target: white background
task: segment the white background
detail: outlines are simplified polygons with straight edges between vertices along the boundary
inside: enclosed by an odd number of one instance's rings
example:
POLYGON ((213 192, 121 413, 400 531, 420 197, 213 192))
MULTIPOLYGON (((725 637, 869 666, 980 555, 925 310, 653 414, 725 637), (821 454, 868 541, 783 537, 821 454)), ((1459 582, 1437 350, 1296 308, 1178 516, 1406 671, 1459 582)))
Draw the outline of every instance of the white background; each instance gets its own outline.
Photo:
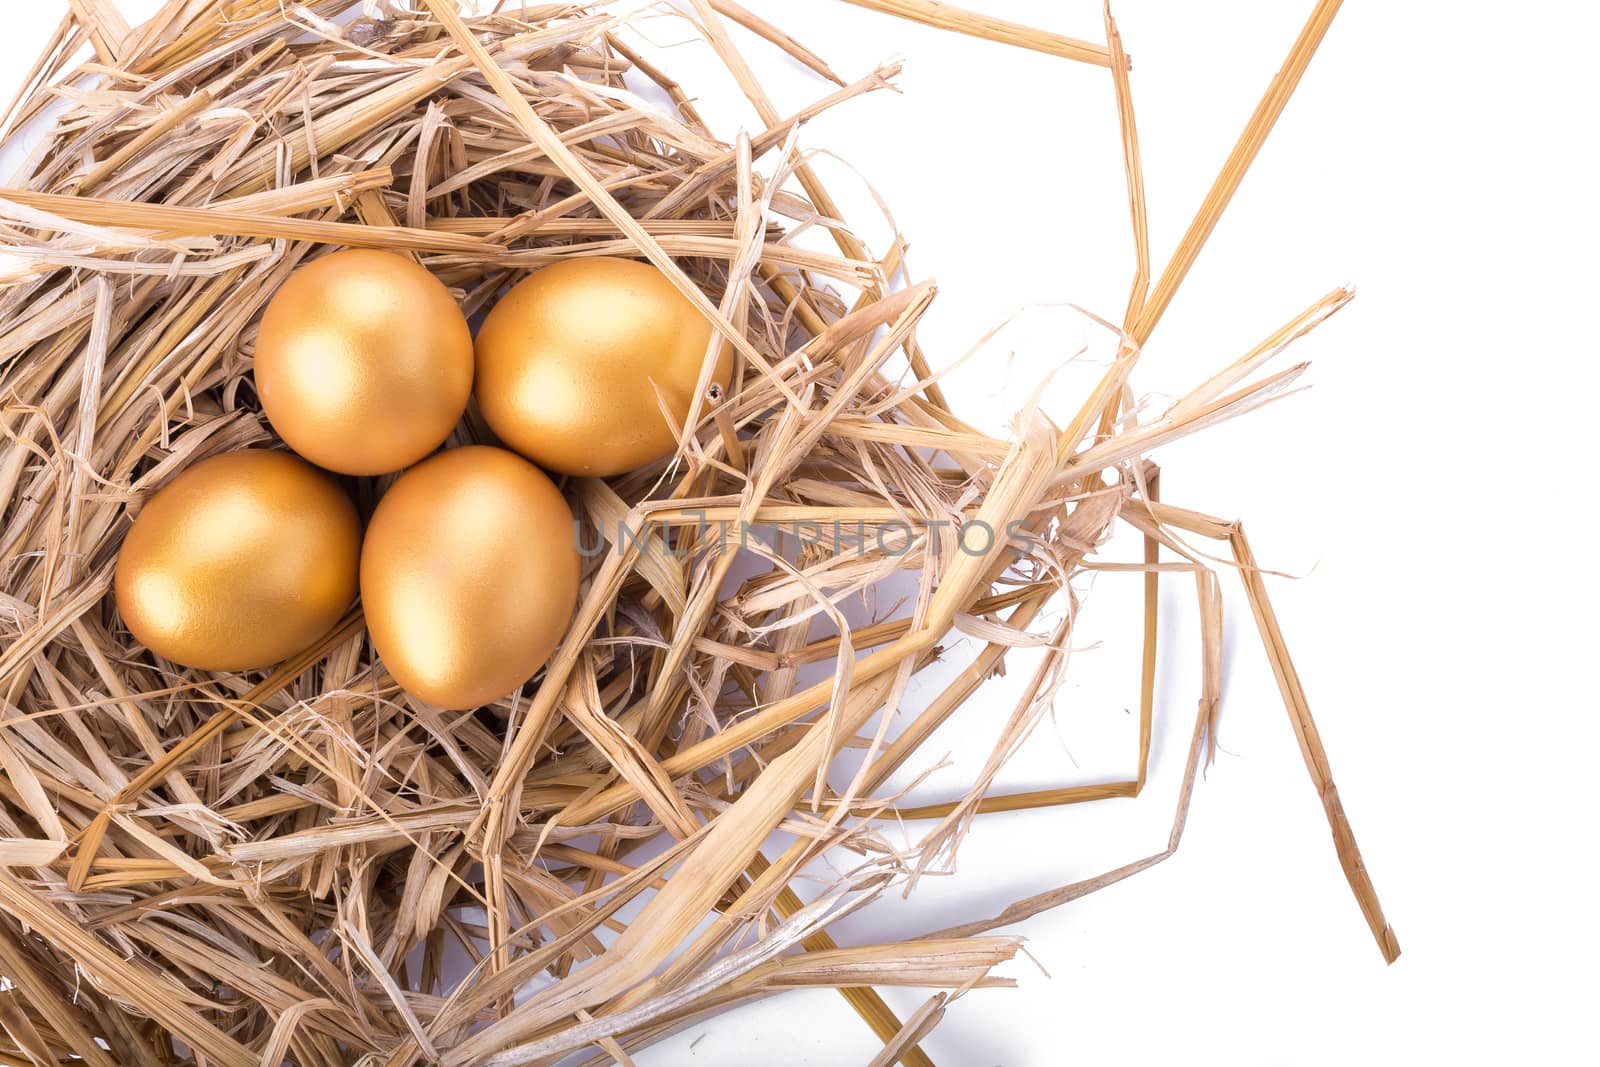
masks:
MULTIPOLYGON (((1305 578, 1271 586, 1348 809, 1404 955, 1385 969, 1348 892, 1246 608, 1228 576, 1228 670, 1218 762, 1199 786, 1183 850, 1153 871, 1017 928, 1048 975, 1022 957, 1007 969, 1020 988, 975 992, 957 1003, 926 1048, 941 1067, 1045 1067, 1072 1062, 1259 1064, 1595 1062, 1595 967, 1593 573, 1590 543, 1596 350, 1590 306, 1596 278, 1594 4, 1353 3, 1343 10, 1295 97, 1149 347, 1134 383, 1145 394, 1178 394, 1338 284, 1356 285, 1359 298, 1284 360, 1313 359, 1312 390, 1161 453, 1167 500, 1246 520, 1262 563, 1305 578)), ((874 184, 911 240, 913 271, 942 285, 922 343, 946 364, 1019 306, 1070 301, 1119 320, 1133 265, 1108 72, 920 28, 827 0, 798 5, 749 0, 853 79, 892 54, 906 57, 901 96, 882 92, 808 127, 804 146, 835 150, 874 184)), ((1163 264, 1311 6, 1308 0, 1125 0, 1116 11, 1133 64, 1155 263, 1163 264)), ((1165 838, 1196 690, 1192 587, 1176 579, 1164 585, 1164 669, 1153 783, 1140 800, 985 819, 963 853, 961 872, 853 917, 837 932, 848 941, 909 936, 1156 851, 1165 838)), ((1136 578, 1106 576, 1090 592, 1083 645, 1056 713, 1008 784, 1039 785, 1096 780, 1129 768, 1136 687, 1136 578)), ((833 993, 791 994, 701 1025, 640 1059, 641 1064, 864 1064, 877 1045, 833 993)), ((1037 311, 969 366, 952 395, 985 418, 1025 393, 1031 375, 1070 356, 1090 334, 1071 312, 1037 311)), ((0 50, 0 90, 8 95, 66 6, 51 0, 8 7, 0 50)), ((1103 38, 1096 0, 995 0, 986 11, 1086 38, 1103 38)), ((671 67, 730 135, 750 116, 703 53, 681 49, 671 67)), ((787 114, 828 90, 764 44, 735 31, 787 114)), ((1009 706, 1002 685, 933 747, 954 752, 960 772, 1009 706)), ((829 168, 854 219, 872 207, 846 170, 829 168)), ((909 1013, 923 994, 890 990, 891 1004, 909 1013)), ((666 43, 682 28, 660 19, 650 33, 666 43)), ((131 16, 156 5, 124 0, 131 16)))

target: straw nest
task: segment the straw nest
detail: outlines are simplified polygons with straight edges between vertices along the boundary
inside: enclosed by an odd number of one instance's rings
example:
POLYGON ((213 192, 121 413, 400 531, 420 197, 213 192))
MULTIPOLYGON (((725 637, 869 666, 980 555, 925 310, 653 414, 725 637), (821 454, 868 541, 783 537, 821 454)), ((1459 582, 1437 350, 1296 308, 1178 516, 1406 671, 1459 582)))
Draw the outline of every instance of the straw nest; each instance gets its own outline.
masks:
MULTIPOLYGON (((935 288, 902 278, 897 246, 868 253, 795 147, 808 118, 891 83, 892 66, 834 88, 797 115, 777 114, 724 22, 739 21, 831 79, 815 54, 725 0, 695 0, 686 17, 731 69, 767 128, 728 143, 704 126, 685 90, 649 61, 623 18, 568 4, 462 19, 451 0, 381 4, 353 22, 350 0, 172 0, 150 24, 130 29, 107 0, 75 0, 3 127, 47 127, 0 207, 0 974, 4 1064, 513 1064, 612 1059, 728 1006, 796 986, 835 986, 886 1042, 878 1063, 928 1064, 917 1044, 960 990, 989 983, 1018 940, 985 934, 1170 856, 1217 704, 1221 625, 1217 579, 1190 539, 1216 537, 1234 552, 1348 876, 1387 957, 1397 952, 1344 821, 1321 747, 1240 527, 1157 502, 1151 448, 1277 396, 1303 368, 1256 375, 1267 358, 1345 303, 1336 290, 1155 418, 1136 418, 1126 383, 1139 351, 1314 50, 1337 4, 1320 3, 1172 262, 1151 287, 1127 65, 1108 15, 1106 45, 1078 43, 922 2, 863 4, 1107 67, 1121 111, 1139 265, 1115 360, 1064 425, 1024 410, 1007 440, 976 432, 946 402, 915 338, 935 288), (297 264, 336 246, 386 247, 416 256, 477 312, 528 271, 573 255, 648 257, 694 297, 739 354, 733 388, 705 395, 671 462, 620 479, 564 483, 579 519, 600 538, 566 643, 524 691, 473 713, 445 713, 406 698, 372 654, 357 611, 310 651, 266 673, 224 675, 183 670, 133 643, 107 595, 119 544, 143 500, 193 462, 230 449, 276 446, 252 388, 251 354, 258 312, 297 264), (837 946, 823 928, 845 909, 943 862, 980 812, 1138 794, 1149 750, 1157 569, 1194 579, 1208 664, 1171 843, 1146 860, 909 943, 837 946), (1029 629, 1083 566, 1117 522, 1144 533, 1147 623, 1139 773, 1127 782, 993 797, 990 783, 1058 685, 1072 611, 1049 633, 1029 629), (982 772, 956 803, 899 812, 879 788, 1019 645, 1046 651, 982 772), (887 715, 957 627, 981 643, 971 662, 917 715, 887 715), (854 626, 840 605, 896 573, 915 583, 899 615, 854 626), (804 903, 789 884, 803 864, 831 849, 844 875, 804 903), (898 1020, 872 989, 888 983, 936 990, 915 1015, 898 1020), (738 538, 740 528, 802 523, 814 538, 738 538), (908 848, 883 831, 898 816, 914 831, 908 848), (965 523, 1000 536, 936 537, 965 523), (763 853, 779 828, 795 843, 763 853)), ((470 411, 452 444, 488 439, 470 411)), ((349 483, 367 509, 385 483, 349 483)))

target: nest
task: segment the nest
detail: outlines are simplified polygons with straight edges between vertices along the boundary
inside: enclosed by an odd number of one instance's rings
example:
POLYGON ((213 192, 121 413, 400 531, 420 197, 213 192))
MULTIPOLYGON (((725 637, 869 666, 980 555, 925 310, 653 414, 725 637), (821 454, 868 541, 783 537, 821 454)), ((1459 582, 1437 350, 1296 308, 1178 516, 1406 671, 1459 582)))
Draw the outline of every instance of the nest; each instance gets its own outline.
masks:
MULTIPOLYGON (((831 79, 814 53, 726 0, 696 0, 687 20, 727 64, 766 128, 721 141, 621 16, 559 3, 463 20, 451 0, 353 10, 351 0, 175 0, 147 25, 130 29, 107 0, 75 0, 3 127, 7 138, 43 131, 0 209, 0 974, 4 1064, 539 1064, 614 1059, 717 1011, 791 987, 834 986, 886 1043, 877 1063, 929 1064, 918 1045, 954 994, 990 983, 1019 940, 990 932, 1141 870, 1173 853, 1216 710, 1221 659, 1219 580, 1192 540, 1214 538, 1233 552, 1351 883, 1387 958, 1398 952, 1343 817, 1322 748, 1241 528, 1158 501, 1152 448, 1278 396, 1304 368, 1257 375, 1266 360, 1347 301, 1335 290, 1165 411, 1143 419, 1129 400, 1128 372, 1338 7, 1320 3, 1183 243, 1152 289, 1127 64, 1108 14, 1106 45, 1075 42, 920 1, 865 5, 1107 67, 1120 105, 1140 274, 1104 376, 1067 420, 1023 410, 1010 437, 979 433, 946 400, 916 337, 935 288, 904 277, 900 243, 874 256, 844 221, 795 141, 808 118, 892 83, 887 66, 786 117, 775 110, 725 25, 735 20, 831 79), (142 502, 191 463, 231 449, 277 446, 251 386, 252 341, 261 308, 306 258, 349 245, 413 254, 478 313, 527 272, 572 255, 647 257, 696 300, 737 352, 733 387, 703 397, 671 461, 610 481, 568 479, 562 486, 596 544, 568 638, 536 680, 495 706, 448 714, 401 693, 367 643, 358 610, 307 653, 264 673, 185 671, 133 643, 107 595, 120 541, 142 502), (910 942, 837 946, 824 929, 837 916, 944 863, 981 812, 1139 794, 1152 736, 1156 583, 1161 572, 1195 580, 1208 663, 1170 844, 1145 860, 910 942), (1095 565, 1145 570, 1146 654, 1137 773, 1126 782, 997 795, 995 775, 1050 704, 1073 620, 1070 579, 1095 565), (1019 646, 1044 652, 981 772, 952 803, 905 809, 881 787, 1019 646), (932 701, 897 717, 910 677, 937 659, 956 631, 977 639, 972 659, 932 701), (862 622, 851 598, 898 575, 910 591, 900 612, 862 622), (1120 523, 1145 536, 1143 561, 1098 561, 1094 552, 1120 523), (882 984, 929 987, 933 997, 902 1021, 873 990, 882 984), (796 894, 797 872, 825 852, 838 881, 796 894)), ((369 511, 386 482, 351 479, 349 489, 369 511)), ((492 440, 471 411, 450 444, 492 440)))

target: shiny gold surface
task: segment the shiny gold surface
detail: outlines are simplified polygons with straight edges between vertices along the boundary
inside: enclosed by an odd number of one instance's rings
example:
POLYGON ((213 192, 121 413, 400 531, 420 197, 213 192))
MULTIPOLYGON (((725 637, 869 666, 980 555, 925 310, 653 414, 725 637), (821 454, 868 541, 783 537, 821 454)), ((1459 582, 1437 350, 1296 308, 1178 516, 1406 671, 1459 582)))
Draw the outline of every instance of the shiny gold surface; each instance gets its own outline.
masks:
POLYGON ((274 295, 263 317, 255 353, 255 378, 262 406, 273 428, 294 451, 325 468, 347 474, 372 475, 396 471, 426 456, 444 440, 466 409, 473 378, 472 338, 463 314, 448 290, 424 268, 402 256, 375 250, 348 250, 326 255, 296 270, 274 295))
POLYGON ((113 582, 119 613, 134 636, 152 651, 185 666, 214 672, 267 667, 308 647, 334 625, 356 596, 361 529, 354 506, 329 475, 284 452, 249 450, 214 456, 185 471, 147 500, 122 544, 113 582))
MULTIPOLYGON (((548 469, 586 476, 610 476, 639 467, 673 452, 679 427, 687 416, 712 327, 654 266, 631 260, 597 257, 571 260, 540 270, 513 288, 496 304, 477 335, 477 395, 484 417, 505 443, 548 469), (674 421, 664 417, 657 390, 667 401, 674 421)), ((724 354, 714 379, 726 389, 731 371, 731 354, 724 354)))
POLYGON ((560 643, 574 608, 579 580, 579 560, 570 510, 553 482, 533 465, 504 449, 475 446, 446 450, 403 474, 383 497, 369 524, 361 558, 361 591, 370 636, 385 666, 405 690, 431 704, 448 709, 472 708, 504 697, 532 676, 560 643))

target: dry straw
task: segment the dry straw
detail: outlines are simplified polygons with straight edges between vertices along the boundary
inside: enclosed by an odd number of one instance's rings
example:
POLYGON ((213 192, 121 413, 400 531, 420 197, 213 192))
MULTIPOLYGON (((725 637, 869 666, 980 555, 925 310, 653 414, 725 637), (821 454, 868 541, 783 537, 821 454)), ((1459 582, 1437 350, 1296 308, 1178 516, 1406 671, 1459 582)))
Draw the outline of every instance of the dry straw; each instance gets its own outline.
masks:
MULTIPOLYGON (((845 83, 810 49, 728 0, 695 0, 682 14, 725 63, 766 128, 728 144, 703 125, 685 88, 652 63, 628 18, 562 3, 462 19, 453 0, 382 4, 352 22, 349 0, 172 0, 145 26, 128 27, 109 0, 75 0, 0 130, 48 127, 0 202, 0 967, 0 1064, 551 1064, 573 1056, 626 1063, 632 1050, 735 1004, 801 986, 835 987, 885 1043, 876 1063, 930 1064, 918 1044, 962 990, 993 983, 1018 941, 989 932, 1108 884, 1172 855, 1212 732, 1220 683, 1221 593, 1200 537, 1232 552, 1351 885, 1387 959, 1398 954, 1342 812, 1320 741, 1241 527, 1159 502, 1152 449, 1278 396, 1303 368, 1258 374, 1262 364, 1349 299, 1336 290, 1152 420, 1134 417, 1127 381, 1139 353, 1309 61, 1338 3, 1319 3, 1169 265, 1152 279, 1128 65, 1108 12, 1106 45, 1075 42, 922 0, 859 5, 1105 67, 1120 112, 1137 262, 1120 352, 1065 426, 1023 411, 1009 440, 978 433, 949 408, 915 338, 935 288, 902 279, 898 242, 880 259, 863 246, 796 147, 796 130, 817 113, 892 84, 893 66, 845 83), (585 525, 608 540, 589 566, 569 639, 527 690, 475 713, 446 713, 406 698, 372 654, 357 611, 305 655, 261 675, 197 674, 156 658, 129 639, 106 594, 119 543, 142 502, 189 464, 222 451, 274 444, 250 384, 258 312, 296 264, 345 244, 389 247, 420 258, 478 311, 529 269, 573 255, 640 255, 663 268, 739 354, 733 388, 707 391, 672 463, 608 482, 571 480, 565 487, 585 525), (837 946, 824 929, 833 918, 946 859, 981 813, 1139 794, 1153 734, 1157 582, 1161 573, 1194 580, 1205 649, 1204 683, 1170 842, 1149 858, 911 942, 837 946), (1031 630, 1084 567, 1145 572, 1145 649, 1137 774, 1125 782, 1000 796, 990 786, 1059 685, 1072 613, 1045 635, 1031 630), (1044 650, 982 771, 955 803, 897 810, 881 787, 1019 646, 1044 650), (774 107, 735 39, 749 30, 832 81, 818 104, 787 116, 774 107), (891 730, 862 734, 880 708, 894 709, 958 624, 983 647, 927 707, 891 730), (817 522, 822 543, 765 552, 767 568, 734 583, 737 523, 817 522), (905 615, 853 628, 839 607, 847 597, 897 574, 915 584, 905 615), (951 519, 1027 530, 974 553, 929 533, 951 519), (807 904, 790 885, 804 865, 829 849, 847 873, 807 904), (1123 522, 1146 538, 1142 561, 1104 560, 1096 548, 1123 522), (931 988, 934 997, 903 1021, 873 991, 884 984, 931 988), (651 82, 676 105, 664 111, 629 91, 651 82), (801 247, 795 229, 827 232, 834 248, 801 247), (801 667, 822 662, 832 676, 803 686, 801 667), (860 545, 834 538, 835 524, 869 533, 860 545), (827 775, 847 747, 855 773, 827 775), (763 855, 779 827, 795 843, 763 855)), ((351 483, 366 508, 382 485, 351 483)), ((485 436, 470 414, 456 443, 485 436)))

